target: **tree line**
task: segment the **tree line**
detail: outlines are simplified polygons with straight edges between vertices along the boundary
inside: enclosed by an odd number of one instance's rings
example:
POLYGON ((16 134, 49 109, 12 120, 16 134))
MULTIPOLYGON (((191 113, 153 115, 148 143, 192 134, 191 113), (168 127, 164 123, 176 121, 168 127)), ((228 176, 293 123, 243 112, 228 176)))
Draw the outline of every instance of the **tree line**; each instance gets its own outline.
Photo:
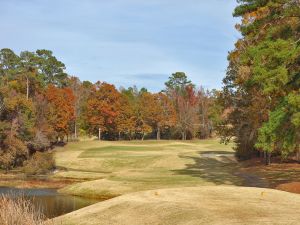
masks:
POLYGON ((173 73, 165 84, 165 89, 158 93, 151 93, 145 88, 139 89, 135 86, 127 88, 122 87, 118 89, 112 84, 101 82, 92 83, 88 81, 81 81, 77 77, 68 75, 64 64, 55 57, 51 51, 45 50, 38 50, 34 52, 24 51, 18 55, 9 49, 0 49, 0 162, 1 168, 10 169, 21 165, 37 152, 43 152, 64 141, 77 140, 79 136, 94 136, 106 140, 126 140, 151 138, 178 139, 207 138, 212 136, 214 125, 218 122, 220 113, 219 109, 214 107, 218 91, 208 91, 201 87, 197 88, 187 77, 184 72, 173 73))
POLYGON ((228 54, 229 66, 224 81, 224 86, 219 99, 219 104, 224 110, 222 123, 219 127, 219 132, 225 143, 233 137, 237 145, 236 150, 237 156, 241 159, 247 159, 255 155, 260 155, 265 158, 266 164, 270 164, 271 156, 280 156, 283 160, 294 157, 300 161, 300 76, 300 0, 242 0, 234 11, 234 16, 243 18, 241 22, 236 27, 243 36, 235 43, 235 49, 228 54))
POLYGON ((193 84, 183 72, 176 72, 170 76, 161 92, 151 93, 145 88, 139 89, 135 86, 127 88, 117 88, 112 84, 101 82, 92 83, 67 74, 65 65, 54 56, 50 50, 24 51, 18 55, 9 49, 0 49, 0 168, 10 169, 21 165, 36 152, 42 152, 63 141, 76 140, 80 136, 95 136, 103 140, 162 139, 176 139, 209 138, 215 129, 225 144, 233 139, 236 144, 236 156, 240 159, 247 159, 259 155, 265 159, 266 164, 271 163, 271 156, 280 156, 283 160, 293 158, 300 160, 300 16, 300 0, 241 0, 235 10, 233 15, 241 18, 241 23, 235 26, 243 36, 235 43, 235 49, 228 54, 229 64, 221 91, 204 89, 193 84))

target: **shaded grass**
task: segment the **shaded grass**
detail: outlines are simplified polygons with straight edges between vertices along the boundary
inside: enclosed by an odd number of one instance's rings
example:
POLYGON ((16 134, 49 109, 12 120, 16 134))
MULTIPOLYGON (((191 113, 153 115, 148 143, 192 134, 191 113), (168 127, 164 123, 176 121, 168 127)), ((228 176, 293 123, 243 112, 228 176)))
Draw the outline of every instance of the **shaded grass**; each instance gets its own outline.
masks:
POLYGON ((192 163, 186 164, 185 168, 177 170, 172 170, 176 173, 182 175, 186 175, 194 177, 219 185, 225 184, 238 185, 238 186, 242 185, 242 181, 239 177, 235 175, 235 171, 239 169, 238 164, 229 156, 232 156, 232 152, 224 151, 199 151, 196 156, 181 155, 182 158, 192 160, 192 163))

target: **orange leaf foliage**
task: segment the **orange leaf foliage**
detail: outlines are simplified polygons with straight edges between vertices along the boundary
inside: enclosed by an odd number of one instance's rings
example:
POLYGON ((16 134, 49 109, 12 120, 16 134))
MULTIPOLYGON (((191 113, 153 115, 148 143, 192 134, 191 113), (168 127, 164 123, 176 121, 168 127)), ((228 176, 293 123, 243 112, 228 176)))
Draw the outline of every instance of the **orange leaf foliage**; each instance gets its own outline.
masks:
POLYGON ((104 131, 108 131, 112 127, 116 126, 115 121, 120 112, 120 93, 116 89, 114 85, 103 83, 98 82, 94 86, 91 94, 87 102, 87 120, 90 125, 90 129, 94 130, 100 128, 104 131))
POLYGON ((75 118, 75 113, 74 104, 75 98, 71 89, 69 88, 58 88, 50 84, 46 91, 46 96, 51 105, 50 109, 49 120, 51 121, 51 125, 53 126, 55 131, 58 133, 62 133, 67 134, 68 132, 68 128, 69 122, 74 120, 75 118))

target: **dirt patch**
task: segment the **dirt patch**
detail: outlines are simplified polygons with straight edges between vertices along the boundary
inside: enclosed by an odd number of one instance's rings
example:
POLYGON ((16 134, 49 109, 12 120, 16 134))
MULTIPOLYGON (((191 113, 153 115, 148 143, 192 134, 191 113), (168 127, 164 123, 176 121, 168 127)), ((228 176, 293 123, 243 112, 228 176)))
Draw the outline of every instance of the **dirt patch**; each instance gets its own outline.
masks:
MULTIPOLYGON (((241 163, 241 168, 238 173, 239 173, 243 176, 257 177, 260 180, 255 181, 256 177, 254 180, 254 184, 256 182, 260 185, 251 185, 251 186, 266 187, 282 190, 295 193, 300 193, 300 164, 296 162, 281 162, 280 159, 274 159, 273 163, 267 166, 263 164, 260 158, 256 158, 241 163), (259 184, 264 184, 264 182, 267 186, 261 185, 259 184), (260 182, 263 181, 263 183, 260 182)), ((252 182, 250 177, 251 184, 252 182)))
POLYGON ((276 189, 289 192, 296 193, 300 194, 300 182, 290 182, 292 183, 288 183, 282 184, 277 186, 276 189))

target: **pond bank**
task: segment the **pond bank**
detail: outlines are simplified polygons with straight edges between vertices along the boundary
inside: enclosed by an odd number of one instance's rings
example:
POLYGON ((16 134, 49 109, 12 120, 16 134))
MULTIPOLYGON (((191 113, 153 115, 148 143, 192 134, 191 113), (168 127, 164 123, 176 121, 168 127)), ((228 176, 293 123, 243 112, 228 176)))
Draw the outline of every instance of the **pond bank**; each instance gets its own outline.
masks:
POLYGON ((89 199, 85 198, 68 195, 61 194, 56 191, 58 190, 46 188, 22 188, 4 187, 0 187, 0 195, 7 195, 13 198, 22 196, 30 200, 33 204, 36 209, 42 211, 40 212, 48 218, 53 218, 82 208, 93 204, 99 202, 98 200, 89 199))
POLYGON ((26 188, 42 188, 59 189, 71 184, 78 182, 82 182, 83 181, 79 179, 57 178, 56 178, 50 175, 36 176, 27 176, 23 173, 15 172, 11 172, 9 173, 0 173, 0 186, 5 187, 26 188))

